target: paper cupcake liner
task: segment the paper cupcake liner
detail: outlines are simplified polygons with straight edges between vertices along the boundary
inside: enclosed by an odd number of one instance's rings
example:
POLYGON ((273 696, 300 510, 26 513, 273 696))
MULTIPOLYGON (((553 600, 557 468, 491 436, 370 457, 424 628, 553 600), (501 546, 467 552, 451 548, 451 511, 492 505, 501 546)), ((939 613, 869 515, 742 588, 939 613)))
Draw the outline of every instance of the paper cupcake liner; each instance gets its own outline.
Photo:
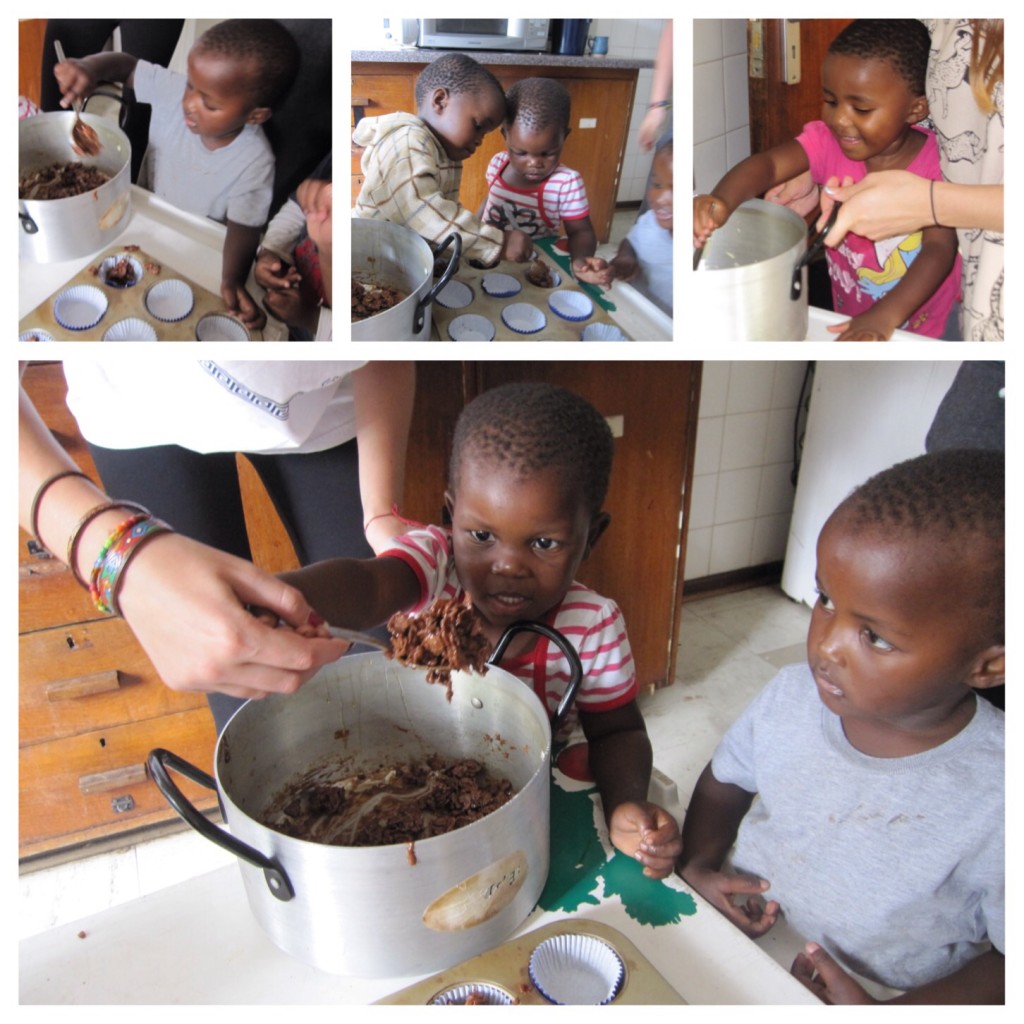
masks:
POLYGON ((434 299, 442 306, 450 309, 459 309, 468 306, 473 300, 473 293, 471 288, 463 282, 451 279, 434 299))
POLYGON ((109 287, 122 290, 133 287, 142 281, 144 274, 143 265, 135 257, 125 254, 115 255, 102 260, 99 271, 99 276, 102 282, 109 287), (132 278, 130 282, 122 283, 109 276, 121 261, 127 262, 132 272, 132 278))
POLYGON ((107 308, 107 300, 101 289, 90 285, 78 285, 67 289, 58 295, 54 303, 54 316, 61 325, 70 330, 87 330, 97 325, 105 313, 107 308))
POLYGON ((488 273, 482 278, 481 285, 485 292, 490 296, 498 298, 506 298, 517 294, 521 291, 522 285, 518 279, 510 275, 502 273, 488 273))
POLYGON ((533 334, 545 327, 547 320, 543 312, 534 305, 520 302, 506 306, 502 311, 502 319, 506 326, 518 333, 525 334, 533 334))
POLYGON ((21 333, 18 340, 22 342, 53 342, 54 338, 48 332, 41 329, 30 329, 21 333))
POLYGON ((453 341, 459 342, 480 341, 493 341, 496 332, 494 324, 486 317, 478 314, 463 314, 453 319, 448 327, 449 338, 453 341))
POLYGON ((623 333, 621 329, 613 325, 599 322, 587 325, 581 333, 581 339, 585 341, 609 342, 616 341, 629 341, 628 337, 623 333))
POLYGON ((529 972, 533 984, 542 995, 551 1002, 563 1005, 604 1005, 613 1000, 621 987, 624 976, 624 963, 614 949, 604 941, 585 934, 570 933, 552 937, 536 947, 530 957, 529 972))
POLYGON ((191 312, 194 302, 192 290, 185 282, 178 279, 168 279, 153 285, 146 294, 145 305, 150 314, 163 322, 174 322, 182 320, 191 312))
POLYGON ((549 296, 548 303, 553 312, 563 319, 575 322, 583 321, 591 316, 594 308, 592 300, 581 292, 575 291, 555 291, 549 296))
POLYGON ((103 341, 157 341, 157 335, 153 326, 140 318, 130 317, 114 323, 107 329, 102 338, 103 341))
POLYGON ((247 341, 251 340, 249 332, 241 322, 233 317, 221 314, 208 314, 200 319, 196 326, 196 340, 201 341, 247 341))
POLYGON ((430 1005, 512 1005, 517 1001, 511 994, 498 986, 487 983, 464 983, 442 991, 431 999, 430 1005))

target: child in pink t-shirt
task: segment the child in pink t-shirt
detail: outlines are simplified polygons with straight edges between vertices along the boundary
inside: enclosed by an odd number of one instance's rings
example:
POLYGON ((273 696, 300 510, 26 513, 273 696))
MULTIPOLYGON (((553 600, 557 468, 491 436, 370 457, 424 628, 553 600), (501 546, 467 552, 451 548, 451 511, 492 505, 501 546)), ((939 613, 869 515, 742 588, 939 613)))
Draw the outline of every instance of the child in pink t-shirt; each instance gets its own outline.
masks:
MULTIPOLYGON (((694 198, 694 246, 702 245, 742 202, 809 170, 816 183, 825 184, 831 179, 858 181, 871 171, 900 169, 941 181, 938 147, 933 133, 916 125, 929 114, 924 81, 930 42, 927 28, 915 19, 861 19, 848 26, 831 44, 822 68, 823 90, 822 121, 810 122, 796 139, 747 158, 729 172, 710 194, 694 198)), ((834 309, 851 317, 851 321, 830 328, 843 340, 888 340, 897 327, 934 338, 941 337, 949 315, 959 297, 961 270, 955 231, 937 224, 911 234, 875 242, 850 234, 828 256, 834 309)))
POLYGON ((595 259, 597 240, 591 218, 583 180, 580 174, 560 162, 561 152, 570 130, 570 96, 558 81, 545 78, 528 78, 515 83, 506 94, 506 118, 501 130, 507 149, 493 156, 486 173, 489 190, 481 215, 482 220, 505 231, 517 229, 532 237, 559 237, 564 227, 574 276, 580 280, 599 284, 606 279, 603 262, 595 259))

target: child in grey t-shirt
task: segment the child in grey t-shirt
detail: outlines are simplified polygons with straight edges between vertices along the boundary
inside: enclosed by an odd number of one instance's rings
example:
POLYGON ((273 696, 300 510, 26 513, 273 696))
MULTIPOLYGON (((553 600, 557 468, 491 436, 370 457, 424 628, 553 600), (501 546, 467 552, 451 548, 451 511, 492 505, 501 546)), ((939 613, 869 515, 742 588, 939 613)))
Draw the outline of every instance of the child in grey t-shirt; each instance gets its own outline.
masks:
POLYGON ((784 669, 730 728, 698 782, 684 822, 681 876, 749 936, 765 935, 781 914, 808 943, 792 972, 826 1002, 874 1002, 849 971, 902 992, 897 1002, 1002 1002, 1004 998, 1004 714, 976 694, 1004 682, 1004 482, 1002 452, 950 450, 911 459, 875 476, 844 501, 826 522, 818 541, 818 589, 807 644, 808 664, 784 669), (730 870, 722 867, 735 841, 730 870))

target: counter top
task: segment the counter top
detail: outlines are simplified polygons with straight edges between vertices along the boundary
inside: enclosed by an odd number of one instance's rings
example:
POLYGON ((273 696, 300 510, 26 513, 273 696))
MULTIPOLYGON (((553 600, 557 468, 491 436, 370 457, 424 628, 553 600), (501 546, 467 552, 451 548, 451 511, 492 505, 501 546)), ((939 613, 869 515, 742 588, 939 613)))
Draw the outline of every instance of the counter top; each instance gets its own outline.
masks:
MULTIPOLYGON (((592 69, 609 68, 633 70, 653 68, 654 60, 611 57, 599 57, 530 52, 482 51, 465 51, 479 63, 486 65, 508 65, 592 69)), ((378 50, 356 50, 351 53, 351 62, 410 63, 429 63, 451 51, 436 49, 403 48, 378 50)))

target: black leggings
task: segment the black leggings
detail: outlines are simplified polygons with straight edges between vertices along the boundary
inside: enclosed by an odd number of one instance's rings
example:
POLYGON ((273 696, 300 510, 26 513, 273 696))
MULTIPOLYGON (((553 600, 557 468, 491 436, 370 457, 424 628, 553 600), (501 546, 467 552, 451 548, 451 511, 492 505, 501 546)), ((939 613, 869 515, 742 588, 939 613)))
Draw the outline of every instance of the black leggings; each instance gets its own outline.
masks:
MULTIPOLYGON (((184 535, 242 558, 251 559, 234 453, 199 454, 174 445, 117 451, 88 445, 107 494, 140 503, 184 535)), ((373 553, 364 536, 358 478, 357 446, 355 440, 316 454, 247 455, 266 488, 303 565, 333 556, 372 557, 373 553)), ((209 694, 208 699, 219 734, 229 717, 245 701, 219 694, 209 694)))

